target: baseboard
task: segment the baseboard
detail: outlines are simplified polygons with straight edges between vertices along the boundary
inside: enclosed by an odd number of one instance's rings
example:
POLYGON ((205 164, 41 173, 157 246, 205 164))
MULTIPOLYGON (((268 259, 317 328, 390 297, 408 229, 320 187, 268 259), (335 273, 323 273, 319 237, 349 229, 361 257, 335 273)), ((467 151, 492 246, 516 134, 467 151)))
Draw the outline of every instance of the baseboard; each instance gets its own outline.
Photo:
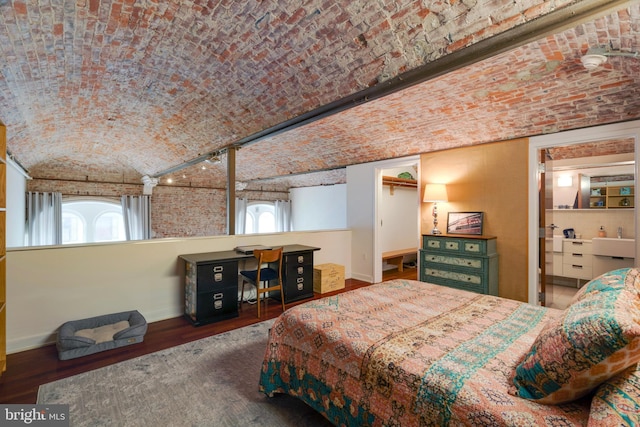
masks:
MULTIPOLYGON (((55 344, 57 336, 57 329, 53 331, 27 337, 20 337, 15 339, 7 340, 7 354, 11 354, 34 349, 44 347, 50 345, 55 344)), ((144 312, 142 313, 148 323, 179 317, 184 314, 183 313, 184 308, 182 307, 167 308, 150 312, 144 312)))

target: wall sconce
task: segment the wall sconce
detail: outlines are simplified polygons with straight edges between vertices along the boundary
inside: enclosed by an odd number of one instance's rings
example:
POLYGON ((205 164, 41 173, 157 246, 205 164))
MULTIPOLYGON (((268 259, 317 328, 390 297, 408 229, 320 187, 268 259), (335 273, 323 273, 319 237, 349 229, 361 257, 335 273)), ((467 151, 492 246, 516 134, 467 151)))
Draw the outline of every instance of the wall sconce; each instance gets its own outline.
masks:
POLYGON ((573 180, 571 175, 560 175, 557 180, 557 183, 558 187, 571 187, 573 184, 573 180))
POLYGON ((425 187, 423 199, 423 202, 432 202, 434 203, 432 211, 433 221, 434 227, 431 233, 435 235, 443 233, 437 229, 438 220, 437 219, 437 202, 448 202, 448 198, 447 189, 445 184, 426 184, 425 187))

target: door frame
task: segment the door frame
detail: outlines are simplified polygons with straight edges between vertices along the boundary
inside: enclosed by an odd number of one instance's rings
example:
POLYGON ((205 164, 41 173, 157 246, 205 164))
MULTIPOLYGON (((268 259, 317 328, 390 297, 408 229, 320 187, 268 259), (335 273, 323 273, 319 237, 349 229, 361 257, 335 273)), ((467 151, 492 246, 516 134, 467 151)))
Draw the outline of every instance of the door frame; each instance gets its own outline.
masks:
MULTIPOLYGON (((634 177, 637 183, 640 166, 640 120, 555 133, 547 135, 536 136, 529 138, 529 149, 528 156, 529 164, 528 171, 529 177, 528 200, 530 214, 528 218, 528 300, 530 304, 538 305, 539 279, 538 269, 539 261, 538 247, 539 243, 539 211, 540 213, 538 186, 539 173, 538 168, 538 154, 541 149, 557 146, 564 146, 605 140, 610 139, 631 138, 635 139, 635 160, 634 177)), ((640 241, 637 237, 639 233, 638 226, 638 203, 639 199, 638 192, 634 192, 634 219, 636 226, 636 253, 635 266, 638 266, 638 254, 640 254, 640 241)))
POLYGON ((382 281, 382 259, 381 224, 380 205, 382 198, 382 193, 383 189, 382 180, 383 171, 385 170, 417 165, 417 174, 416 178, 418 185, 416 208, 418 211, 418 220, 416 226, 416 237, 417 246, 419 249, 420 235, 420 157, 419 155, 383 161, 376 163, 375 174, 375 196, 374 203, 375 207, 374 222, 374 230, 373 243, 374 241, 373 283, 378 283, 382 281))

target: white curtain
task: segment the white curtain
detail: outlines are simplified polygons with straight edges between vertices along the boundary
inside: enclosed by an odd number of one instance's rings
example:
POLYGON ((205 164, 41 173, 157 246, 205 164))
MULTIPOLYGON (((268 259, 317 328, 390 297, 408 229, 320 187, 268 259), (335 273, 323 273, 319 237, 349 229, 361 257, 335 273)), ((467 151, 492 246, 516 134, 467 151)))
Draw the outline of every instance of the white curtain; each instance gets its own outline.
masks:
POLYGON ((236 198, 235 201, 236 204, 235 209, 236 214, 235 229, 236 234, 246 234, 246 218, 247 208, 248 202, 246 198, 236 198))
POLYGON ((28 192, 26 203, 26 225, 25 246, 58 245, 62 244, 62 194, 57 192, 53 193, 28 192))
POLYGON ((150 196, 145 195, 141 196, 121 196, 121 202, 123 213, 124 223, 127 240, 143 240, 151 238, 151 212, 150 196))
POLYGON ((289 201, 278 200, 274 202, 275 208, 275 214, 276 232, 282 232, 291 231, 291 202, 289 201))

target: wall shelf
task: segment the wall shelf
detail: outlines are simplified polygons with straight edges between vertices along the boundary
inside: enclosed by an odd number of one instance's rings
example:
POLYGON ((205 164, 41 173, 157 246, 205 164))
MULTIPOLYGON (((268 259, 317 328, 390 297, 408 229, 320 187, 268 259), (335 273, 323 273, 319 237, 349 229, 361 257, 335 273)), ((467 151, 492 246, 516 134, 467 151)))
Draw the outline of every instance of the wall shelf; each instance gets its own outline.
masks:
POLYGON ((598 187, 592 186, 592 190, 590 198, 590 209, 625 209, 634 208, 634 185, 626 185, 624 186, 604 186, 598 187), (594 194, 594 190, 598 190, 599 194, 594 194))
POLYGON ((395 187, 410 188, 417 188, 417 180, 400 178, 388 176, 382 176, 382 184, 390 187, 390 194, 393 195, 395 187))

